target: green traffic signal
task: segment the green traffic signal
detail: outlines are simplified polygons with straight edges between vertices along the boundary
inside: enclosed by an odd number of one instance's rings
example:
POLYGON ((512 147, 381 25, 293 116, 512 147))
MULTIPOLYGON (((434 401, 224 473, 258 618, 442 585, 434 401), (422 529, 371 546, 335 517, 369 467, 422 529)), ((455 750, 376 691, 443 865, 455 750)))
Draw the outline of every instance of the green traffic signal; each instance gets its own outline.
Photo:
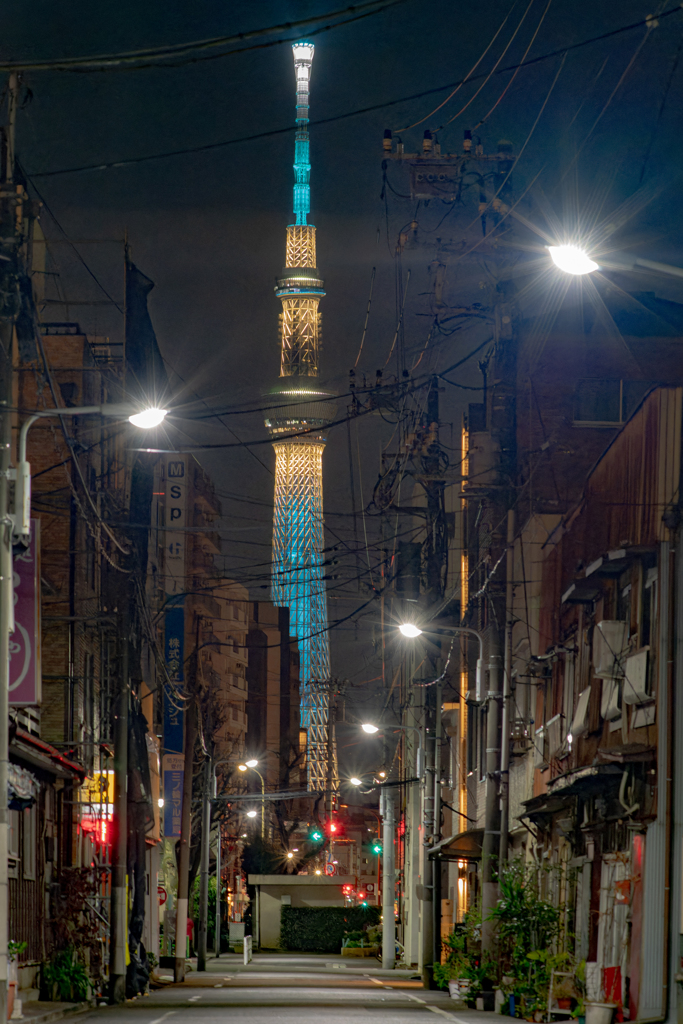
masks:
POLYGON ((319 842, 323 840, 323 835, 321 831, 316 829, 310 835, 310 839, 315 842, 319 842))
POLYGON ((381 842, 378 840, 376 841, 375 841, 372 848, 373 852, 377 854, 381 854, 382 850, 382 846, 381 842))

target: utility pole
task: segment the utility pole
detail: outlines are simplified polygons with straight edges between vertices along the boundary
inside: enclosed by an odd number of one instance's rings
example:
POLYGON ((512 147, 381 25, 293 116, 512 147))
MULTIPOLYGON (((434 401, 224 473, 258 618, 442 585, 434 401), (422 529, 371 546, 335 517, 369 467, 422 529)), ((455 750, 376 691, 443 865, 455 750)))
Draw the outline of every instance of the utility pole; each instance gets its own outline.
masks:
POLYGON ((383 824, 382 848, 383 862, 382 887, 382 969, 389 970, 395 968, 395 949, 396 945, 394 905, 395 893, 394 811, 393 798, 387 789, 380 789, 380 812, 383 824))
MULTIPOLYGON (((424 737, 425 763, 425 778, 423 784, 423 828, 421 848, 422 870, 422 881, 420 909, 421 937, 421 970, 424 988, 431 989, 433 978, 433 929, 434 917, 433 894, 433 860, 429 855, 434 833, 434 736, 429 736, 425 726, 424 737)), ((425 718, 428 705, 425 700, 425 718)))
POLYGON ((211 759, 207 757, 205 763, 204 798, 202 810, 201 852, 200 863, 199 921, 197 945, 197 971, 206 971, 207 951, 209 870, 210 852, 211 796, 211 759))
POLYGON ((221 950, 221 852, 221 843, 222 839, 221 830, 221 822, 220 817, 217 823, 216 867, 216 907, 215 911, 216 915, 215 934, 215 956, 219 958, 221 950))
POLYGON ((487 699, 485 810, 485 826, 482 850, 482 951, 494 952, 495 924, 486 919, 496 904, 498 896, 497 873, 497 858, 500 846, 500 811, 498 787, 498 778, 500 762, 499 705, 500 697, 501 657, 497 631, 493 630, 490 635, 489 674, 489 687, 487 699))
POLYGON ((186 948, 189 894, 189 874, 191 827, 191 816, 194 748, 197 730, 197 708, 193 699, 188 704, 185 715, 184 771, 183 784, 183 799, 178 861, 178 891, 176 915, 176 937, 174 979, 176 983, 184 981, 185 975, 186 948))
POLYGON ((128 737, 129 700, 129 620, 127 587, 122 583, 121 588, 120 688, 115 708, 114 735, 114 829, 111 858, 110 970, 109 975, 109 1004, 122 1004, 126 998, 126 956, 128 923, 127 902, 127 842, 128 836, 127 815, 128 737))
MULTIPOLYGON (((9 636, 13 628, 12 544, 12 522, 8 508, 11 449, 14 320, 19 309, 13 315, 10 302, 0 318, 0 458, 0 1021, 7 1021, 8 993, 8 919, 9 915, 8 850, 9 815, 8 807, 9 721, 9 636)), ((5 272, 5 282, 12 288, 16 281, 16 195, 14 186, 15 132, 19 88, 18 75, 14 73, 9 76, 8 105, 8 127, 6 137, 6 162, 0 173, 1 188, 0 223, 2 230, 0 247, 11 268, 5 272)))
POLYGON ((514 562, 515 512, 512 508, 508 510, 507 525, 506 586, 506 615, 501 738, 500 801, 501 814, 499 862, 500 868, 507 862, 509 839, 509 779, 511 682, 512 662, 512 636, 514 623, 513 610, 514 588, 514 562))

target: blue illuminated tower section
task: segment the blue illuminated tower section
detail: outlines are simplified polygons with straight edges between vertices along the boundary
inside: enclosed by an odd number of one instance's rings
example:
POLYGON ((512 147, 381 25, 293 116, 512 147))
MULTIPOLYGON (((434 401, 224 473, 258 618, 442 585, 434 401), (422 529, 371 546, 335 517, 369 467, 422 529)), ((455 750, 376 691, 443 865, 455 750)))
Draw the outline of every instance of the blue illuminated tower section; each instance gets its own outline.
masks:
POLYGON ((314 45, 303 40, 293 45, 297 92, 293 205, 295 222, 287 227, 285 264, 275 290, 283 306, 280 316, 280 378, 270 395, 278 404, 266 421, 276 455, 271 599, 276 605, 290 608, 290 631, 297 638, 300 654, 301 727, 307 729, 307 768, 309 789, 326 789, 336 774, 329 746, 329 689, 330 669, 327 606, 322 553, 324 546, 322 460, 325 443, 324 428, 336 411, 329 401, 331 393, 321 388, 319 381, 320 324, 319 301, 324 296, 323 283, 316 265, 316 228, 306 222, 310 210, 309 87, 314 45))

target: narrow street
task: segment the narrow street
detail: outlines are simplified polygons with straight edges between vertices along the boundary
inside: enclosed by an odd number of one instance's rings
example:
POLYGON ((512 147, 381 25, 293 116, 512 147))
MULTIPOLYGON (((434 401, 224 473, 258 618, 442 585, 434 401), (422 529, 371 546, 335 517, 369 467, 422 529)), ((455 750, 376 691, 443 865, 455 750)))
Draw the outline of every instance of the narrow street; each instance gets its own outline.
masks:
POLYGON ((497 1015, 458 1009, 446 992, 425 991, 418 976, 412 971, 383 971, 376 962, 351 962, 327 955, 260 954, 245 968, 239 956, 227 955, 210 961, 206 973, 191 972, 183 984, 173 984, 171 972, 162 969, 160 975, 166 983, 145 996, 119 1007, 104 1006, 67 1018, 71 1021, 90 1022, 161 1024, 167 1020, 171 1022, 228 1021, 237 1019, 255 1024, 273 1021, 319 1021, 323 1009, 326 1022, 334 1024, 372 1020, 388 1024, 429 1024, 435 1014, 459 1024, 486 1024, 497 1015))

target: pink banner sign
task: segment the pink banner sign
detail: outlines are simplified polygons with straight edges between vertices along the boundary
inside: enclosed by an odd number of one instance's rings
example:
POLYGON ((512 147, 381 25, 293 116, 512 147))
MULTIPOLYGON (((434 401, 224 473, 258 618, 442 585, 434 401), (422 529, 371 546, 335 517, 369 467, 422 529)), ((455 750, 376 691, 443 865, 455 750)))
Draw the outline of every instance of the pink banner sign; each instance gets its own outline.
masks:
POLYGON ((27 706, 40 704, 41 698, 41 671, 40 584, 40 521, 31 519, 30 546, 14 554, 13 562, 14 614, 14 631, 10 637, 9 704, 15 706, 27 706))

